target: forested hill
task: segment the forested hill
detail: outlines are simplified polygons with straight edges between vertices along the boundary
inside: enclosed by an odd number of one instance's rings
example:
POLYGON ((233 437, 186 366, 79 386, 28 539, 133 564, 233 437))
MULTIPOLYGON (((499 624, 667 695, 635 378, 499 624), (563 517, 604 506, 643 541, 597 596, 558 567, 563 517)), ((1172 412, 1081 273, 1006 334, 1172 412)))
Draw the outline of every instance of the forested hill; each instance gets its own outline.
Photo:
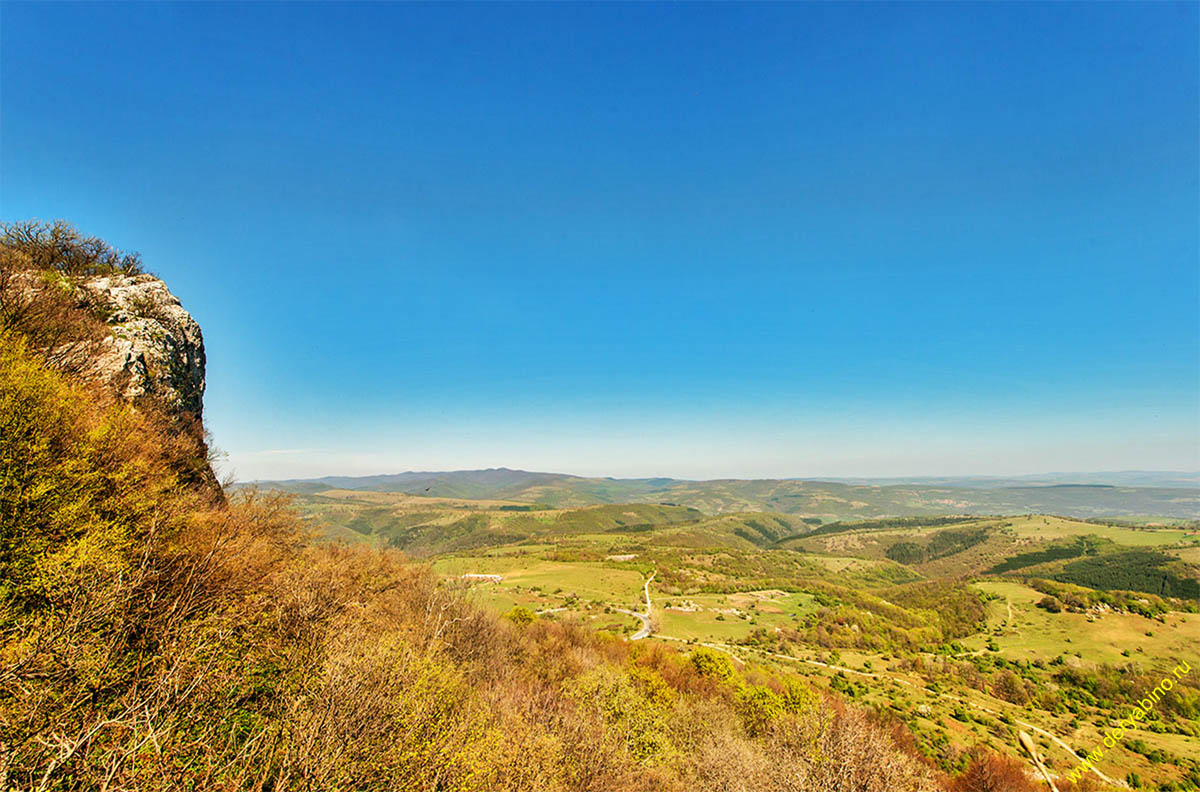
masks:
POLYGON ((582 477, 564 474, 498 469, 443 472, 410 472, 392 475, 257 482, 259 488, 308 493, 337 489, 403 493, 456 498, 488 498, 569 507, 614 503, 668 503, 695 508, 710 514, 751 511, 771 511, 832 520, 952 514, 999 514, 1050 513, 1076 517, 1151 516, 1200 519, 1200 488, 1185 486, 1129 486, 1028 482, 969 486, 953 480, 936 484, 903 483, 889 484, 772 479, 691 481, 667 478, 623 479, 582 477))

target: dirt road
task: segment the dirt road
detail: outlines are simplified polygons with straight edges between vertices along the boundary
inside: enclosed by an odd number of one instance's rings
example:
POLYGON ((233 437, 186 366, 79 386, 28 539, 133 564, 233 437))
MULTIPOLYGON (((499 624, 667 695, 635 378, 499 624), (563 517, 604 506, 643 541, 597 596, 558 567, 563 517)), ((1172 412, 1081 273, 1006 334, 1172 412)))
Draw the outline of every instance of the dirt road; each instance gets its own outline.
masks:
POLYGON ((652 627, 650 619, 652 611, 652 604, 649 592, 649 585, 654 578, 656 573, 652 573, 645 582, 644 587, 644 596, 646 608, 644 613, 614 607, 613 610, 632 616, 638 619, 642 622, 642 627, 634 634, 630 638, 630 640, 641 640, 651 635, 652 631, 652 627))

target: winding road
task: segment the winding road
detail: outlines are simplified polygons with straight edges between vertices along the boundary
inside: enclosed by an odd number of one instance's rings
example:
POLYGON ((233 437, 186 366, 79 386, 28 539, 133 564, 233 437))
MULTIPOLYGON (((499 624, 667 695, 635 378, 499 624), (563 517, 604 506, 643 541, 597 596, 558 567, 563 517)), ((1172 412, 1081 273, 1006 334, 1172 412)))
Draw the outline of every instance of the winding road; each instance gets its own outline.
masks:
POLYGON ((649 637, 652 633, 652 627, 650 619, 652 611, 652 605, 649 590, 649 586, 656 574, 654 571, 646 580, 644 586, 644 595, 646 608, 644 613, 614 607, 613 610, 632 616, 638 619, 642 622, 642 627, 634 634, 630 638, 630 640, 640 640, 649 637))

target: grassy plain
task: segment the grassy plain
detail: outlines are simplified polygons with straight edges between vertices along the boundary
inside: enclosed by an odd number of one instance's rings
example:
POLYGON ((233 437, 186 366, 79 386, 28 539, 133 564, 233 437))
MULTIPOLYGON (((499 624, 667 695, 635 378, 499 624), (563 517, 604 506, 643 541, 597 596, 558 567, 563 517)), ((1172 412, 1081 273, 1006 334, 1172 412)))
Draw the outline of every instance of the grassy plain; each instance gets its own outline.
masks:
POLYGON ((444 558, 433 562, 433 568, 440 574, 461 580, 463 574, 493 574, 502 576, 499 583, 478 583, 489 597, 492 592, 526 592, 543 607, 561 607, 569 600, 578 599, 625 607, 638 607, 641 601, 644 576, 636 570, 600 564, 568 563, 544 560, 536 557, 482 556, 464 558, 458 557, 444 558))
POLYGON ((1035 606, 1043 594, 1021 583, 1003 580, 985 580, 972 584, 979 590, 1000 598, 989 603, 988 631, 961 641, 967 648, 982 651, 990 639, 998 644, 1000 655, 1012 660, 1051 660, 1062 655, 1070 665, 1085 662, 1118 664, 1135 661, 1155 670, 1169 669, 1181 661, 1197 658, 1200 653, 1200 614, 1174 612, 1164 615, 1161 621, 1134 614, 1111 612, 1079 613, 1051 613, 1035 606))

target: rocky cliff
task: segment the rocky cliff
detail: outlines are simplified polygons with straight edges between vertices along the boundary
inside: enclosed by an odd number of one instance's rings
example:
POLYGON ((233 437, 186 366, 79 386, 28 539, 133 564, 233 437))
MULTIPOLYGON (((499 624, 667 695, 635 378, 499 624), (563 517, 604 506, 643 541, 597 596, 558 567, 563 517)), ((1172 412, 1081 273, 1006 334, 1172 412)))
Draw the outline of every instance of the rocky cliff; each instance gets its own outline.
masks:
POLYGON ((94 375, 108 384, 129 401, 153 400, 169 413, 199 424, 202 414, 205 385, 205 350, 200 327, 164 282, 149 274, 116 274, 90 278, 77 284, 89 305, 110 326, 111 334, 102 340, 94 365, 94 375))

